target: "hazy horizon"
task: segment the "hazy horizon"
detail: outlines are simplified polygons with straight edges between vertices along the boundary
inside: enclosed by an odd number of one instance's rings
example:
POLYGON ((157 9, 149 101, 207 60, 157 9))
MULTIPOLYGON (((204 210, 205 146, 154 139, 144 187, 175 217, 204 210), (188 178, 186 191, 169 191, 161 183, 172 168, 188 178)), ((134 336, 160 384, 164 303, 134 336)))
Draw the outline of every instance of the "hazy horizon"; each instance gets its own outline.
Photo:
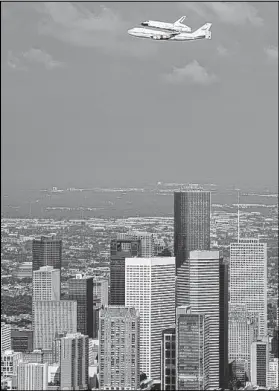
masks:
POLYGON ((141 186, 159 181, 185 183, 214 183, 224 186, 230 185, 259 188, 278 186, 278 3, 103 3, 19 3, 1 3, 2 111, 1 129, 2 153, 2 192, 59 187, 102 187, 141 186), (207 22, 212 22, 212 39, 186 43, 161 42, 138 39, 128 35, 127 31, 146 19, 173 21, 186 14, 185 23, 195 29, 207 22))

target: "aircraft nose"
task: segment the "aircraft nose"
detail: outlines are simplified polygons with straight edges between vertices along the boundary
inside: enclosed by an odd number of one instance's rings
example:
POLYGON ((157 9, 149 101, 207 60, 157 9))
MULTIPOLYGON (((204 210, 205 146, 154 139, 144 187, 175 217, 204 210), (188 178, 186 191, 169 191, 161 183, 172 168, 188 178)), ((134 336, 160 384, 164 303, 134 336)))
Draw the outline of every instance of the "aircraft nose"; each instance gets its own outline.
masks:
POLYGON ((133 35, 134 31, 134 29, 129 29, 128 32, 128 34, 133 35))

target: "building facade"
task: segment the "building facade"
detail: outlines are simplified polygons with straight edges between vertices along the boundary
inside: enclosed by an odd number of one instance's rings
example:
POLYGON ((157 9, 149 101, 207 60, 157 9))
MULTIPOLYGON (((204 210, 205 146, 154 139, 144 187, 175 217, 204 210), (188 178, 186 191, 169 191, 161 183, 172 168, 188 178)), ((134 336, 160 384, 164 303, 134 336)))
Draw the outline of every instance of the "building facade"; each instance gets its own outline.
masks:
POLYGON ((139 312, 132 308, 121 306, 110 306, 100 310, 100 318, 99 345, 98 362, 99 360, 99 386, 101 390, 115 390, 119 389, 134 390, 138 389, 140 384, 140 358, 139 354, 140 350, 140 323, 139 312))
POLYGON ((252 343, 251 348, 251 382, 253 386, 266 387, 267 385, 267 375, 269 370, 268 349, 268 343, 265 341, 257 341, 252 343))
POLYGON ((141 241, 138 239, 126 239, 127 234, 123 234, 123 239, 118 239, 112 240, 110 246, 110 288, 109 301, 110 305, 114 305, 125 306, 125 258, 130 258, 137 257, 141 256, 141 241))
POLYGON ((125 234, 118 234, 116 239, 138 240, 136 241, 140 240, 141 256, 141 257, 148 258, 153 257, 155 254, 155 239, 154 234, 153 234, 149 232, 131 231, 125 234))
POLYGON ((152 258, 126 258, 125 263, 125 305, 128 307, 134 307, 140 314, 140 359, 141 371, 154 380, 160 380, 161 376, 161 360, 160 356, 162 335, 163 330, 175 323, 175 257, 154 257, 152 258))
POLYGON ((88 336, 83 335, 80 333, 67 333, 67 335, 61 338, 60 366, 61 377, 60 380, 60 390, 87 390, 88 388, 88 336))
POLYGON ((219 388, 226 380, 226 374, 228 370, 228 295, 227 266, 220 257, 219 251, 190 251, 188 263, 184 263, 177 272, 177 294, 176 301, 178 306, 191 306, 192 312, 207 315, 209 319, 210 344, 209 342, 210 355, 208 381, 205 387, 212 387, 219 388))
POLYGON ((16 352, 12 350, 5 350, 7 351, 1 353, 1 377, 17 376, 17 367, 20 362, 21 362, 23 357, 21 352, 16 352))
POLYGON ((275 389, 275 390, 278 389, 278 358, 275 358, 269 361, 269 370, 267 374, 267 387, 275 389))
POLYGON ((76 278, 70 279, 69 282, 69 300, 77 301, 77 331, 84 335, 86 335, 90 338, 93 338, 93 277, 84 277, 81 275, 76 275, 76 278))
POLYGON ((161 390, 176 391, 176 330, 174 324, 174 327, 163 330, 162 335, 161 358, 161 390))
POLYGON ((55 237, 49 237, 43 236, 39 239, 34 239, 32 244, 33 264, 33 271, 37 270, 43 266, 53 266, 53 268, 61 270, 62 256, 62 240, 58 239, 55 237))
POLYGON ((17 352, 29 352, 33 350, 33 331, 28 329, 12 329, 11 332, 12 350, 16 351, 17 352))
POLYGON ((44 266, 39 269, 33 272, 32 291, 32 300, 35 301, 60 300, 60 269, 55 269, 51 266, 44 266))
POLYGON ((93 297, 100 299, 100 305, 103 306, 107 306, 109 302, 108 303, 109 289, 109 283, 108 279, 104 278, 99 278, 99 276, 97 276, 93 278, 93 297))
POLYGON ((230 302, 229 309, 229 360, 231 361, 235 360, 236 363, 247 363, 248 371, 247 375, 250 377, 250 369, 251 347, 252 343, 257 340, 258 334, 258 318, 250 315, 247 309, 245 304, 231 304, 230 302))
POLYGON ((176 390, 206 390, 209 384, 210 356, 209 344, 210 332, 209 317, 203 314, 193 313, 191 311, 191 307, 181 306, 176 309, 177 322, 176 325, 176 360, 177 364, 176 369, 176 390))
POLYGON ((38 363, 30 363, 20 362, 17 368, 18 385, 18 389, 24 391, 24 390, 29 391, 35 390, 37 391, 44 390, 48 390, 48 364, 46 363, 42 364, 38 363))
POLYGON ((257 239, 239 239, 239 241, 230 245, 230 300, 231 304, 246 304, 247 310, 252 316, 259 316, 259 337, 267 337, 267 248, 266 243, 262 243, 257 239))
POLYGON ((1 322, 1 353, 7 350, 11 350, 12 343, 11 338, 11 325, 4 322, 1 322))
POLYGON ((174 192, 174 253, 176 260, 176 267, 177 269, 186 261, 189 256, 190 251, 197 250, 210 250, 210 224, 211 202, 211 196, 209 191, 186 191, 184 192, 174 192))
POLYGON ((34 349, 51 350, 53 341, 56 333, 61 333, 66 332, 73 333, 77 333, 77 302, 68 300, 60 301, 38 301, 34 302, 34 349))

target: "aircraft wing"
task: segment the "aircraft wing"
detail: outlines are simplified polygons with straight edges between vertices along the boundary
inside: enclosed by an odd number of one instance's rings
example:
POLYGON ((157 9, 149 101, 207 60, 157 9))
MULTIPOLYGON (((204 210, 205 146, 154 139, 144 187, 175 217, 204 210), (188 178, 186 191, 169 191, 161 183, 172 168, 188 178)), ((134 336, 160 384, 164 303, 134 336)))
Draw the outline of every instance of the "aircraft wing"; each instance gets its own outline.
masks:
POLYGON ((153 39, 163 39, 167 40, 175 36, 180 34, 182 32, 172 32, 172 33, 164 31, 158 31, 156 35, 154 35, 153 39))

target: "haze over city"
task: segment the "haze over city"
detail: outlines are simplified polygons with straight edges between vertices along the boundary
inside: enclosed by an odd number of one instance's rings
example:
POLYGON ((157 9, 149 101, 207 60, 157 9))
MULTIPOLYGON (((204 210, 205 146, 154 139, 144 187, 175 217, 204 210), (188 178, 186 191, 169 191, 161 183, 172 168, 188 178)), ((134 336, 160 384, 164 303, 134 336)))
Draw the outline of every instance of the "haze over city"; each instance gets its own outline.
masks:
POLYGON ((1 5, 2 37, 1 41, 2 73, 2 187, 5 193, 20 189, 79 186, 87 187, 102 186, 134 186, 157 181, 232 184, 254 186, 277 186, 278 128, 278 3, 83 3, 74 3, 6 3, 1 5), (174 21, 183 15, 187 15, 186 23, 195 29, 207 22, 212 22, 212 40, 189 43, 150 42, 146 40, 135 39, 127 34, 127 30, 147 19, 174 21))

